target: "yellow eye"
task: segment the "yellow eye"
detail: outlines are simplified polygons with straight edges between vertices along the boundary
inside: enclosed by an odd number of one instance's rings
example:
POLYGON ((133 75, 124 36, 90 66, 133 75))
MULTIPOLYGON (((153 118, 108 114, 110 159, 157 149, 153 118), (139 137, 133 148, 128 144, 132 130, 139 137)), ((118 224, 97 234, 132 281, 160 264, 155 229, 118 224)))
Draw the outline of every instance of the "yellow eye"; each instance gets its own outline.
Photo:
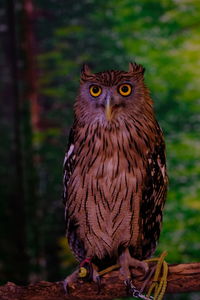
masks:
POLYGON ((123 96, 129 96, 130 95, 132 90, 132 86, 129 84, 124 84, 120 85, 118 89, 119 93, 123 96))
POLYGON ((100 87, 97 85, 91 85, 89 89, 90 93, 93 97, 97 97, 101 94, 102 90, 101 87, 100 87))

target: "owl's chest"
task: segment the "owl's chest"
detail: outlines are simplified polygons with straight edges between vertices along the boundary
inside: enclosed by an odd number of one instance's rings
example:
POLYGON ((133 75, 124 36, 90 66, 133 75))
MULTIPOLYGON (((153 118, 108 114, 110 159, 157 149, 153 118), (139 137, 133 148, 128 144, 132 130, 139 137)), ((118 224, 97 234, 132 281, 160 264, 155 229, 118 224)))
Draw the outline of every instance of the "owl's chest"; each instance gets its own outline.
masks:
POLYGON ((146 149, 143 150, 143 155, 132 145, 130 140, 124 132, 117 135, 109 134, 92 139, 86 139, 84 145, 80 143, 76 146, 76 165, 69 184, 69 196, 68 205, 69 215, 74 215, 78 216, 80 235, 88 233, 88 237, 93 245, 100 239, 103 244, 101 253, 106 249, 106 251, 112 251, 117 248, 122 241, 125 244, 130 242, 131 230, 127 230, 130 226, 134 209, 137 214, 136 199, 140 186, 142 186, 145 175, 145 170, 142 166, 146 149))
POLYGON ((143 168, 144 160, 146 154, 147 156, 147 150, 142 139, 133 134, 132 135, 126 130, 121 130, 117 132, 111 132, 107 131, 101 134, 97 134, 90 138, 86 138, 84 144, 77 142, 77 161, 80 163, 77 163, 77 168, 79 169, 79 173, 85 176, 91 176, 94 178, 103 178, 108 180, 110 179, 112 180, 120 175, 121 172, 123 172, 137 175, 138 170, 143 168))
POLYGON ((79 143, 76 153, 78 153, 76 158, 78 162, 77 163, 72 178, 72 185, 70 185, 73 191, 76 189, 76 202, 80 203, 80 208, 84 209, 86 205, 91 212, 91 216, 96 214, 96 212, 99 208, 99 213, 103 211, 104 217, 108 215, 108 219, 116 219, 121 209, 126 211, 130 210, 129 204, 131 199, 138 191, 144 180, 146 169, 144 166, 144 158, 146 149, 141 150, 141 152, 137 151, 140 147, 139 143, 136 149, 125 131, 122 131, 117 134, 106 132, 106 135, 99 135, 92 139, 86 139, 84 146, 79 143))

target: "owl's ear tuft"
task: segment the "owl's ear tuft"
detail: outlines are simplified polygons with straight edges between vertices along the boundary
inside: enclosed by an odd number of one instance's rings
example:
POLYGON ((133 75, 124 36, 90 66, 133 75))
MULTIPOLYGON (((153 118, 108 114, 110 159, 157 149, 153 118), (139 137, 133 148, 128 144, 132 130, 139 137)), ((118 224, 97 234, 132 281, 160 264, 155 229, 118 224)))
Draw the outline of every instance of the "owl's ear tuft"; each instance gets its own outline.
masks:
POLYGON ((92 74, 90 69, 88 65, 87 64, 83 64, 81 71, 82 76, 83 74, 87 76, 90 76, 92 74))
POLYGON ((81 75, 80 82, 83 83, 87 81, 90 81, 94 79, 95 75, 91 73, 91 71, 88 65, 86 64, 85 63, 82 67, 81 71, 81 75))
POLYGON ((145 71, 145 69, 142 65, 130 62, 129 65, 129 70, 128 72, 137 74, 139 73, 143 75, 145 71))

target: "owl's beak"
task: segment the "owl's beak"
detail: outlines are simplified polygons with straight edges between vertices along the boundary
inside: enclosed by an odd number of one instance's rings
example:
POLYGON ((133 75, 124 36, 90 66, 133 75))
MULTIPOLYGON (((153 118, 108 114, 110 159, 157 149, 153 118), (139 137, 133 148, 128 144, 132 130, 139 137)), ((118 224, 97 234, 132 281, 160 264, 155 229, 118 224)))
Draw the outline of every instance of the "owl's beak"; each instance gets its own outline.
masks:
POLYGON ((112 116, 112 109, 110 101, 111 99, 109 94, 106 98, 105 103, 105 112, 106 118, 109 122, 111 120, 112 116))

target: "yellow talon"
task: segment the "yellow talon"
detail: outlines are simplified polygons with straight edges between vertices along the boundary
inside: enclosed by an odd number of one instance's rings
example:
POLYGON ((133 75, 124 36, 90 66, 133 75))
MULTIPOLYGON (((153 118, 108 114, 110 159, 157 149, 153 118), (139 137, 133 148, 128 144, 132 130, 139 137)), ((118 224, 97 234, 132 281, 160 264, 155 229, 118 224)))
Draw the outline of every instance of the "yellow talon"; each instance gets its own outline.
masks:
POLYGON ((83 278, 87 276, 87 269, 85 267, 81 267, 79 270, 79 277, 83 278))

